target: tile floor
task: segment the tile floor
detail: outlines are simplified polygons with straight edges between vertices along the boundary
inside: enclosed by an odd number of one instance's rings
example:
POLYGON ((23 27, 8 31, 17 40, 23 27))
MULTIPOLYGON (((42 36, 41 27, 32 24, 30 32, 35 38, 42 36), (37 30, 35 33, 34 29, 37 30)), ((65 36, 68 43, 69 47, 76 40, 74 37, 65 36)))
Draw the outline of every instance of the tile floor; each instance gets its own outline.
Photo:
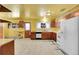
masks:
POLYGON ((57 47, 53 42, 54 41, 48 40, 37 40, 23 39, 16 39, 15 42, 15 55, 63 55, 63 54, 57 47))

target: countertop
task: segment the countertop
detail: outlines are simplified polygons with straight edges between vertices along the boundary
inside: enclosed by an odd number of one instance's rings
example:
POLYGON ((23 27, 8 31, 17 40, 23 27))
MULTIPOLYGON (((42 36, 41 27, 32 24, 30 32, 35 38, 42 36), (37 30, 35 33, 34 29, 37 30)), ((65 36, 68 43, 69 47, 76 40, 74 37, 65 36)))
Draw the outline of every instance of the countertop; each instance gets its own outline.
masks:
POLYGON ((12 39, 0 39, 0 46, 1 46, 10 42, 14 40, 12 39))

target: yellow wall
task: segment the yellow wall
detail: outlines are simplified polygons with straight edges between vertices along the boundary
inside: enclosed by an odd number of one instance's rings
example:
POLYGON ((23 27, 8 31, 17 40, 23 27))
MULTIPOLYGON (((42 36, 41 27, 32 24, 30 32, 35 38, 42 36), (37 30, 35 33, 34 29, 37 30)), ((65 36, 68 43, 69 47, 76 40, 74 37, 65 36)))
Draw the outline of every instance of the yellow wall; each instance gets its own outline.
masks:
MULTIPOLYGON (((26 19, 25 22, 30 22, 31 24, 31 31, 34 32, 36 31, 36 26, 38 22, 41 22, 41 19, 26 19)), ((49 28, 53 31, 58 31, 60 29, 56 27, 54 27, 49 28)), ((51 19, 49 19, 48 22, 51 22, 51 19)), ((43 29, 42 28, 42 30, 43 30, 43 29)))
MULTIPOLYGON (((9 24, 3 24, 5 25, 4 28, 4 36, 6 37, 17 36, 18 35, 18 30, 19 30, 20 31, 24 29, 19 29, 16 31, 16 30, 11 29, 7 28, 8 26, 7 25, 9 24)), ((36 31, 36 26, 38 22, 41 22, 41 19, 37 18, 39 19, 35 19, 31 18, 33 19, 24 19, 25 22, 30 22, 31 24, 31 31, 34 32, 36 31)), ((15 19, 7 17, 11 14, 9 13, 0 13, 1 16, 0 17, 1 19, 10 21, 14 23, 18 23, 20 19, 21 18, 13 18, 15 19)), ((59 28, 51 28, 51 30, 55 32, 56 30, 57 32, 59 28)), ((50 19, 47 21, 50 22, 52 20, 50 19)))
MULTIPOLYGON (((5 32, 4 30, 5 36, 9 37, 7 36, 11 37, 12 36, 17 36, 18 35, 18 31, 21 31, 25 29, 20 29, 16 30, 5 28, 5 32)), ((31 31, 34 32, 36 31, 36 26, 39 21, 40 23, 40 20, 36 19, 27 19, 23 21, 28 22, 32 23, 31 24, 31 31)), ((55 32, 59 30, 59 28, 51 28, 52 31, 55 32)), ((13 21, 17 23, 19 22, 17 21, 13 21)), ((43 29, 42 28, 42 30, 43 30, 43 29)))

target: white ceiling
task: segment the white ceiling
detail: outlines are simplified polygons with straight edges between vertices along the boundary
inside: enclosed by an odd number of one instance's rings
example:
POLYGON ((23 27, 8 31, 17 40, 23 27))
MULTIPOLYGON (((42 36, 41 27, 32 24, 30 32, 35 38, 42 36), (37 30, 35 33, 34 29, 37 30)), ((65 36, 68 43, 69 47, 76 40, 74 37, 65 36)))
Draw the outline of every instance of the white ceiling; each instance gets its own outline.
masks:
POLYGON ((16 14, 20 14, 20 16, 31 17, 40 17, 40 11, 42 10, 48 12, 46 13, 50 12, 51 16, 55 17, 53 16, 58 16, 62 14, 75 7, 77 4, 2 4, 13 12, 15 12, 15 14, 18 13, 16 14))

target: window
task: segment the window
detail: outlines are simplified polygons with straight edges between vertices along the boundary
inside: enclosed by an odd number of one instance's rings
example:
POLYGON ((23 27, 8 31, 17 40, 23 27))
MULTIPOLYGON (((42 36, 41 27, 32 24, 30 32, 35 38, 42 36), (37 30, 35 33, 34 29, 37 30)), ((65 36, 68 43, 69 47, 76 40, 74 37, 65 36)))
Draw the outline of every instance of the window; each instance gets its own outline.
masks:
POLYGON ((41 28, 46 28, 46 23, 41 23, 41 28))
POLYGON ((12 28, 17 29, 18 28, 18 24, 14 23, 9 23, 8 26, 8 28, 12 28))
POLYGON ((43 23, 39 22, 38 24, 37 22, 37 29, 48 28, 50 28, 50 22, 43 23))
POLYGON ((30 25, 30 23, 25 23, 25 30, 31 30, 30 25))

